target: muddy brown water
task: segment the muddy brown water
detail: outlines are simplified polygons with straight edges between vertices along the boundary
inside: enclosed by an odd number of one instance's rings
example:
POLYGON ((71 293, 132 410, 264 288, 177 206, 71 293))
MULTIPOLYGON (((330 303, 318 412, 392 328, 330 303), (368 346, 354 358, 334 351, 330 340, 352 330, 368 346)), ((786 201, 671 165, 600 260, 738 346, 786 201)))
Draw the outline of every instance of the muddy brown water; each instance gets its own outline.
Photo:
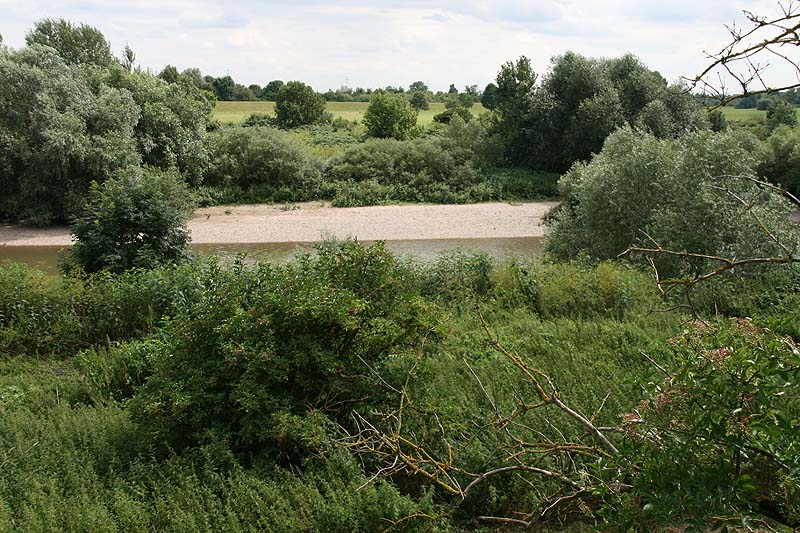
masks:
MULTIPOLYGON (((414 240, 386 241, 386 248, 398 255, 410 255, 425 260, 432 260, 446 250, 459 249, 466 251, 482 251, 498 259, 515 257, 520 258, 527 258, 540 255, 543 247, 542 237, 520 237, 516 238, 414 240)), ((251 262, 259 261, 284 262, 300 254, 314 251, 314 243, 308 242, 290 243, 193 244, 192 249, 203 256, 217 256, 223 260, 231 260, 242 252, 246 252, 246 261, 251 262)), ((35 268, 54 274, 58 273, 58 263, 59 253, 63 246, 0 246, 0 266, 9 262, 25 263, 35 268)))

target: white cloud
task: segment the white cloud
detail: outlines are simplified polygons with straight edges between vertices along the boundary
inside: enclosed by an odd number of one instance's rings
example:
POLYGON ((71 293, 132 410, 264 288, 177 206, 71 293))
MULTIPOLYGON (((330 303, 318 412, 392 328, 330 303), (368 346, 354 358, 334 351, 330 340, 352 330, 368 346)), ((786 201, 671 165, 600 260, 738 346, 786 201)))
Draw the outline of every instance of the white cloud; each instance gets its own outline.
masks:
POLYGON ((640 56, 646 64, 672 80, 698 72, 707 61, 702 51, 719 49, 728 36, 722 24, 731 22, 743 8, 763 13, 776 11, 773 1, 675 0, 668 2, 643 2, 639 0, 460 0, 431 1, 427 0, 340 0, 334 3, 317 0, 238 1, 206 0, 84 0, 79 2, 0 0, 3 14, 0 31, 10 46, 23 46, 24 33, 41 17, 62 17, 99 27, 118 51, 129 42, 142 65, 159 71, 168 62, 182 69, 193 65, 214 76, 229 73, 239 82, 264 84, 271 79, 301 79, 322 90, 350 81, 351 85, 371 86, 406 85, 421 78, 436 90, 476 83, 482 86, 492 80, 501 64, 523 54, 531 57, 538 72, 545 72, 551 56, 571 50, 590 56, 617 56, 630 51, 640 56))

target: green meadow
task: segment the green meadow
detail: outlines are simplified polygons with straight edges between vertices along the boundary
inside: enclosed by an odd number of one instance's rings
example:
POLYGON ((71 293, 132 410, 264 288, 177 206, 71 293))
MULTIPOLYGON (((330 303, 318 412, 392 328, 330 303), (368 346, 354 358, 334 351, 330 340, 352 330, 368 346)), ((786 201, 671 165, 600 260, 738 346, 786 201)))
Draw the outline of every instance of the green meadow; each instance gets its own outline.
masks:
MULTIPOLYGON (((274 113, 275 102, 265 101, 218 101, 213 111, 213 118, 224 124, 231 124, 243 122, 251 113, 274 113)), ((361 120, 369 104, 368 102, 327 102, 326 108, 335 118, 339 117, 349 120, 361 120)), ((418 120, 420 125, 431 124, 435 115, 444 111, 445 107, 443 103, 431 103, 429 109, 420 112, 418 120)), ((487 110, 481 104, 477 103, 471 108, 472 114, 479 114, 487 110)))
MULTIPOLYGON (((729 107, 720 108, 727 120, 733 122, 762 122, 766 120, 767 111, 755 109, 740 109, 729 107)), ((796 110, 797 114, 800 119, 800 109, 796 110)))

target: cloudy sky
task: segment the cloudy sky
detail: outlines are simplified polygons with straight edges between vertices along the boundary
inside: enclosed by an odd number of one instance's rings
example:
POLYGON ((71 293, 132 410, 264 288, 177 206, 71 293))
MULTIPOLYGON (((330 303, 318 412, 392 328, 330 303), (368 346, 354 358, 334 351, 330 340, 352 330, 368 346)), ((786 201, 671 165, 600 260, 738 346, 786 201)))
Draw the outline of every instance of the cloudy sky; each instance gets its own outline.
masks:
POLYGON ((343 85, 371 87, 408 84, 422 79, 434 90, 477 84, 481 87, 493 79, 502 63, 524 54, 531 58, 538 73, 545 71, 551 57, 569 49, 590 56, 614 57, 630 51, 671 81, 698 73, 706 62, 703 52, 719 49, 729 36, 723 25, 742 20, 741 9, 766 14, 776 13, 778 2, 770 0, 450 0, 439 1, 297 0, 260 1, 254 0, 84 0, 78 1, 0 0, 0 33, 11 48, 23 46, 25 32, 41 17, 60 17, 98 27, 111 42, 116 54, 128 43, 136 53, 140 65, 158 71, 167 63, 182 69, 197 65, 205 74, 233 76, 238 82, 263 84, 272 79, 301 79, 321 91, 343 85))

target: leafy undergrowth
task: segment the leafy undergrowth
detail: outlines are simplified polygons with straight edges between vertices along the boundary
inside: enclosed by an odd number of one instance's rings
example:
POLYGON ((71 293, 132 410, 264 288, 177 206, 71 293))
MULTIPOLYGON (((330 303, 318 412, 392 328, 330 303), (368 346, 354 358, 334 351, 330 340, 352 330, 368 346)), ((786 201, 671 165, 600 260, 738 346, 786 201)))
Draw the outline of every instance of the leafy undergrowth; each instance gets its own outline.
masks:
MULTIPOLYGON (((470 530, 497 527, 480 516, 522 517, 539 510, 547 497, 561 490, 555 481, 516 473, 495 476, 462 499, 412 468, 387 470, 387 455, 352 445, 367 420, 380 432, 396 427, 397 401, 407 397, 403 434, 449 466, 460 486, 508 456, 509 441, 497 418, 536 398, 530 380, 491 343, 480 316, 501 345, 551 377, 560 397, 601 426, 621 426, 639 416, 631 432, 611 437, 623 455, 598 464, 579 454, 560 464, 550 456, 525 458, 541 468, 558 466, 582 483, 609 479, 609 464, 621 468, 612 477, 630 489, 615 493, 607 487, 547 514, 538 527, 556 530, 651 529, 668 526, 715 527, 714 515, 757 524, 767 515, 789 524, 795 519, 796 473, 754 453, 743 459, 742 447, 764 449, 786 466, 796 460, 797 398, 789 385, 797 371, 796 350, 786 336, 787 322, 763 315, 759 323, 714 321, 701 332, 676 313, 647 313, 658 302, 647 274, 616 264, 498 263, 485 255, 451 252, 428 264, 396 259, 382 247, 345 243, 323 246, 318 254, 287 265, 221 266, 213 261, 123 274, 62 278, 46 277, 18 265, 0 270, 0 531, 297 531, 470 530), (755 396, 748 406, 773 415, 750 418, 750 434, 742 429, 743 411, 731 416, 730 402, 743 401, 743 385, 755 372, 766 396, 755 396), (652 408, 660 393, 689 390, 706 403, 674 403, 669 413, 652 408), (706 431, 687 441, 681 431, 691 424, 706 431), (652 432, 658 432, 661 445, 651 447, 652 432), (668 381, 651 360, 671 372, 668 381)), ((586 429, 550 407, 527 411, 512 428, 514 436, 529 442, 585 441, 586 429)))

